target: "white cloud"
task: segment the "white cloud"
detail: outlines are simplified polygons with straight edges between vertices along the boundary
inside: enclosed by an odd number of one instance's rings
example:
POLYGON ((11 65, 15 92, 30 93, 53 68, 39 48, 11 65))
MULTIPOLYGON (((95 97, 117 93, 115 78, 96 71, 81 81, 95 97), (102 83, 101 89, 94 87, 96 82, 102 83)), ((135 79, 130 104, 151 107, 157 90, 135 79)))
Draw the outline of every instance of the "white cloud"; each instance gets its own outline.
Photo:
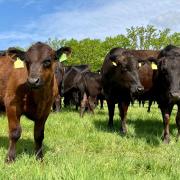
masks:
POLYGON ((180 1, 174 0, 161 0, 157 1, 141 0, 124 0, 120 1, 116 0, 112 0, 111 2, 107 2, 102 6, 98 6, 93 9, 85 9, 81 10, 81 7, 70 11, 65 9, 66 8, 59 10, 56 6, 56 12, 51 13, 43 15, 39 18, 23 26, 23 32, 18 32, 20 36, 15 36, 10 33, 12 35, 8 38, 23 39, 30 42, 32 41, 45 40, 50 37, 67 38, 75 38, 80 39, 88 37, 93 38, 103 38, 126 32, 126 28, 133 26, 138 26, 150 24, 153 24, 159 27, 170 28, 175 31, 180 31, 180 16, 178 8, 180 7, 180 1))
POLYGON ((180 30, 180 26, 176 26, 179 22, 179 17, 175 17, 179 13, 172 15, 174 16, 169 17, 162 15, 160 15, 168 11, 176 10, 180 3, 175 0, 163 0, 156 2, 152 2, 148 0, 135 0, 137 1, 130 0, 125 1, 114 1, 114 3, 110 3, 102 7, 98 7, 93 10, 86 10, 82 11, 79 9, 72 11, 55 12, 55 13, 45 15, 35 22, 31 23, 31 27, 27 25, 27 30, 29 27, 29 31, 35 31, 41 35, 50 37, 55 36, 62 38, 72 38, 70 37, 79 38, 91 37, 94 38, 102 38, 106 36, 115 35, 115 34, 124 33, 126 28, 133 26, 144 25, 155 22, 151 19, 157 19, 155 25, 160 26, 165 22, 166 22, 168 26, 164 23, 163 27, 167 27, 171 28, 176 31, 180 30))
POLYGON ((28 33, 24 33, 18 32, 20 33, 16 32, 10 32, 6 33, 0 34, 0 40, 13 39, 26 39, 33 38, 31 37, 33 36, 28 33))
POLYGON ((166 12, 165 12, 159 15, 151 20, 151 23, 159 27, 166 28, 171 28, 171 29, 180 31, 180 11, 168 11, 166 12))
POLYGON ((27 47, 33 42, 38 41, 36 40, 43 41, 47 38, 44 38, 41 35, 41 40, 38 34, 28 33, 12 31, 9 32, 1 33, 0 35, 0 39, 2 46, 1 44, 1 49, 7 49, 8 47, 17 46, 27 47))

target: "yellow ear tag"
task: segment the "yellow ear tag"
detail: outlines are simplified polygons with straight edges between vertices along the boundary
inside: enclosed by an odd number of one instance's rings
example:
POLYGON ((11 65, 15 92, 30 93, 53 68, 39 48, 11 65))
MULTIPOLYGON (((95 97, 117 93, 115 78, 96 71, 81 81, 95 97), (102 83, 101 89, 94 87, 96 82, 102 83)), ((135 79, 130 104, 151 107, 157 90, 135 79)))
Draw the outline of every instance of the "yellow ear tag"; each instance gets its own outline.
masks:
POLYGON ((157 70, 157 66, 153 61, 151 65, 151 66, 153 70, 157 70))
POLYGON ((141 64, 141 63, 138 63, 139 67, 143 66, 141 64))
POLYGON ((62 62, 66 60, 67 60, 67 56, 64 52, 59 59, 60 62, 62 62))
POLYGON ((112 60, 112 64, 115 66, 117 66, 117 63, 113 61, 112 60))
POLYGON ((14 67, 15 69, 20 68, 24 68, 24 63, 21 59, 17 57, 16 61, 14 63, 14 67))

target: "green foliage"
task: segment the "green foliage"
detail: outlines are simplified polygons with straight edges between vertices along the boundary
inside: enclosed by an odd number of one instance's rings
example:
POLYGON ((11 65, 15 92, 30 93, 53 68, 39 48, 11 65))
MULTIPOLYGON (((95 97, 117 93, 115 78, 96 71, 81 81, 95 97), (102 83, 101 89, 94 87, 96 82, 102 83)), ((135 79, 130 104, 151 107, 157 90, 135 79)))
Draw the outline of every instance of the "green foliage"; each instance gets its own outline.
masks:
POLYGON ((97 108, 94 115, 85 113, 83 120, 79 117, 79 113, 71 109, 64 109, 58 114, 51 113, 46 123, 44 144, 43 149, 45 153, 44 162, 37 162, 34 155, 33 122, 28 120, 23 116, 21 120, 22 128, 22 136, 17 145, 17 158, 15 163, 8 165, 3 163, 7 152, 8 144, 8 130, 7 119, 2 115, 0 119, 1 123, 0 140, 0 179, 10 179, 14 180, 27 179, 37 180, 41 179, 46 180, 72 179, 76 180, 83 179, 89 180, 96 179, 106 180, 115 179, 157 179, 161 180, 172 179, 179 179, 180 175, 179 166, 180 162, 179 151, 179 144, 176 140, 176 136, 177 130, 175 124, 175 113, 178 109, 174 109, 172 113, 170 127, 171 141, 169 145, 162 144, 161 137, 163 127, 162 118, 159 109, 153 105, 151 109, 151 113, 147 113, 147 108, 139 108, 135 103, 135 107, 130 107, 127 116, 128 134, 124 136, 119 135, 119 117, 118 108, 116 108, 114 120, 114 131, 110 131, 107 127, 107 122, 108 116, 107 107, 103 110, 97 108))
POLYGON ((87 38, 79 41, 74 39, 66 40, 67 39, 60 40, 56 38, 54 39, 48 39, 47 43, 53 47, 55 49, 57 49, 62 46, 69 46, 71 47, 73 51, 72 55, 68 60, 67 64, 88 64, 92 67, 90 68, 95 71, 101 68, 105 56, 112 48, 117 47, 133 49, 146 49, 144 50, 150 49, 159 50, 165 47, 166 45, 171 44, 175 45, 180 46, 180 34, 179 32, 171 33, 170 29, 159 30, 154 27, 154 26, 149 25, 146 27, 132 27, 127 29, 127 31, 126 35, 122 35, 122 34, 112 37, 107 37, 103 40, 95 39, 91 39, 87 38))

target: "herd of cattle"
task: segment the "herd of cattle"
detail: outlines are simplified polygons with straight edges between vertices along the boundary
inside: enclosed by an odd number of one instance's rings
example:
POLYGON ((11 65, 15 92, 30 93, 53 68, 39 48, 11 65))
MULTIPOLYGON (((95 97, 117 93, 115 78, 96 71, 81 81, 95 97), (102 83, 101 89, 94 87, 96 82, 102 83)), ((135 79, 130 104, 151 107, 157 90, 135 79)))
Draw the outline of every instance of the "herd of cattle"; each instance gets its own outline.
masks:
POLYGON ((86 109, 93 112, 93 110, 97 104, 99 98, 101 101, 101 108, 103 99, 107 101, 109 116, 109 127, 113 128, 113 120, 115 105, 117 102, 121 120, 121 125, 120 130, 122 134, 127 132, 126 122, 128 107, 134 100, 144 101, 147 100, 151 103, 155 100, 158 104, 162 114, 164 127, 163 136, 163 142, 169 143, 169 121, 173 106, 177 103, 178 109, 176 117, 176 122, 178 131, 177 138, 180 136, 180 48, 172 45, 169 45, 160 51, 146 50, 131 50, 120 48, 113 48, 106 56, 100 72, 91 72, 88 65, 65 66, 57 60, 65 53, 68 57, 71 53, 71 47, 63 47, 55 51, 46 44, 39 42, 30 47, 26 52, 15 48, 11 48, 0 52, 0 110, 6 112, 8 118, 9 130, 9 145, 6 162, 11 162, 15 160, 15 147, 17 142, 21 135, 20 117, 23 115, 34 121, 35 154, 37 159, 42 159, 43 155, 42 150, 42 143, 44 136, 44 129, 46 120, 52 107, 54 111, 60 111, 61 107, 61 97, 64 97, 64 107, 74 103, 76 109, 80 108, 81 117, 86 109))

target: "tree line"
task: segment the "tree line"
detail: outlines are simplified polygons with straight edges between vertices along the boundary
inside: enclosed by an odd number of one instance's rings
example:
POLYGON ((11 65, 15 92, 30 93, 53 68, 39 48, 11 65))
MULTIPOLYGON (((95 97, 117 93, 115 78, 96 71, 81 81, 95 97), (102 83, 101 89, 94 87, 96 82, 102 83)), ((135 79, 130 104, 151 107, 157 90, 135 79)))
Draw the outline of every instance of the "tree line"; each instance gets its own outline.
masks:
POLYGON ((61 40, 57 38, 53 39, 49 38, 47 42, 53 49, 57 49, 62 46, 70 46, 73 50, 70 58, 66 62, 67 65, 84 64, 89 64, 92 70, 95 71, 101 68, 105 55, 114 47, 118 47, 132 49, 143 49, 145 50, 150 49, 155 50, 159 50, 165 47, 166 45, 171 44, 178 46, 180 46, 180 33, 176 32, 172 33, 170 29, 159 30, 153 26, 149 25, 145 27, 132 27, 126 29, 126 34, 120 34, 113 37, 107 37, 103 40, 99 39, 93 39, 87 38, 82 40, 70 39, 71 40, 61 39, 61 40))

